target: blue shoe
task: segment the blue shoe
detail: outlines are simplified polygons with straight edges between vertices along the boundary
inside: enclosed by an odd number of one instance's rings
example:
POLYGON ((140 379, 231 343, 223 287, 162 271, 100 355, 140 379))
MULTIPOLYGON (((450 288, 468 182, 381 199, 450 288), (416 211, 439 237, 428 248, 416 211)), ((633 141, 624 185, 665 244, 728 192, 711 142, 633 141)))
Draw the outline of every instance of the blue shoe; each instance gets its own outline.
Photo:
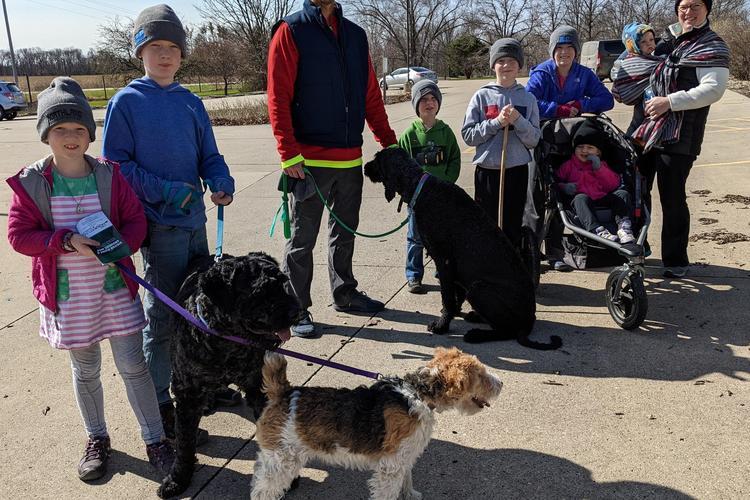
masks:
POLYGON ((301 320, 296 324, 291 326, 290 329, 292 336, 302 338, 310 338, 315 336, 315 326, 313 322, 311 313, 309 311, 305 311, 305 314, 301 320))

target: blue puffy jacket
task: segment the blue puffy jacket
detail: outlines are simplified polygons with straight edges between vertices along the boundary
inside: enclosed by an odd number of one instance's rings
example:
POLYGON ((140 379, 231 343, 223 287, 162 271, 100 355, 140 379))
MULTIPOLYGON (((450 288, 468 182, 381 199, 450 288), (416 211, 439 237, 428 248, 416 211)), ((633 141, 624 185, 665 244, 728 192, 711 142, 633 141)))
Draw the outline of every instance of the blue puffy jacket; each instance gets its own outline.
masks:
POLYGON ((558 105, 573 101, 581 101, 581 112, 592 113, 600 113, 611 109, 615 106, 613 96, 590 69, 574 62, 561 90, 559 86, 556 67, 554 60, 550 59, 531 69, 529 80, 525 89, 536 97, 540 112, 540 120, 556 118, 558 105))

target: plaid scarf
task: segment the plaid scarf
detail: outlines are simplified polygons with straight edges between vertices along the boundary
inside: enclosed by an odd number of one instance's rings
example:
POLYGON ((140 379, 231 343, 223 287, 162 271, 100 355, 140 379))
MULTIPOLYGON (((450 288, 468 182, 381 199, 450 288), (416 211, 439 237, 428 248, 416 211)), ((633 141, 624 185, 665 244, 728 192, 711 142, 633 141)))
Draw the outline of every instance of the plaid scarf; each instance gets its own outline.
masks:
POLYGON ((655 69, 662 60, 662 58, 636 54, 628 54, 621 62, 619 67, 616 71, 612 89, 612 93, 615 99, 624 104, 631 106, 638 104, 643 97, 644 92, 649 84, 649 77, 653 74, 655 69))
MULTIPOLYGON (((685 35, 683 39, 677 39, 677 45, 663 61, 659 62, 651 76, 649 82, 653 91, 656 96, 666 96, 676 91, 678 77, 681 68, 720 67, 728 67, 730 55, 726 44, 707 24, 703 27, 692 31, 685 35)), ((684 116, 684 111, 674 112, 670 110, 654 119, 647 117, 633 135, 635 141, 644 144, 644 153, 654 147, 678 142, 684 116)))

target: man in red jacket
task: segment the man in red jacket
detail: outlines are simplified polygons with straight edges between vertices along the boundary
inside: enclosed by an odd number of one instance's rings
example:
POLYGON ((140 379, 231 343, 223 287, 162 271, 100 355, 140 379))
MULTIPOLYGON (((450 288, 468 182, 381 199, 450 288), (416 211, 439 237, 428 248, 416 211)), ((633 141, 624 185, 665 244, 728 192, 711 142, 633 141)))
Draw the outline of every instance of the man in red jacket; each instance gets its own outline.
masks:
MULTIPOLYGON (((305 311, 311 306, 310 287, 313 274, 313 251, 324 207, 302 169, 307 168, 339 218, 352 229, 357 229, 362 195, 362 134, 365 120, 382 147, 397 145, 396 135, 390 127, 371 60, 365 30, 343 17, 341 6, 333 0, 305 0, 302 9, 286 17, 276 25, 269 49, 268 84, 268 105, 271 124, 281 159, 282 170, 296 186, 292 191, 292 235, 286 246, 282 267, 290 278, 289 286, 305 311)), ((329 275, 335 310, 346 312, 374 313, 384 309, 384 304, 358 291, 352 268, 354 236, 329 217, 329 275)), ((314 337, 315 328, 310 313, 292 329, 293 336, 314 337)))

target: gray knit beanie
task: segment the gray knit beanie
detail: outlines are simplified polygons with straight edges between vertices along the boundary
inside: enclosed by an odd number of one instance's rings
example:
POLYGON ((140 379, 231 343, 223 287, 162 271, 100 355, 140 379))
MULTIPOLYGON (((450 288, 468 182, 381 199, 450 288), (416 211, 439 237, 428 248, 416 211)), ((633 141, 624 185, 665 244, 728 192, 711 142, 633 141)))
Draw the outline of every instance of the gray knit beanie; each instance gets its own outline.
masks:
POLYGON ((565 25, 560 26, 551 34, 549 42, 549 54, 552 59, 554 56, 554 51, 558 44, 569 44, 573 46, 577 57, 580 53, 580 45, 578 33, 573 27, 565 25))
POLYGON ((67 77, 57 77, 51 83, 49 87, 38 94, 37 99, 37 128, 42 142, 47 143, 47 137, 50 129, 61 123, 71 122, 78 123, 86 127, 89 133, 90 140, 94 142, 96 126, 91 108, 79 84, 74 79, 67 77))
POLYGON ((423 79, 416 83, 412 88, 411 92, 412 100, 412 104, 417 116, 419 116, 419 112, 418 108, 420 99, 428 94, 433 94, 438 103, 438 112, 442 103, 442 94, 435 82, 427 79, 423 79))
POLYGON ((503 38, 496 41, 492 46, 489 52, 490 56, 489 60, 490 68, 494 70, 494 66, 497 59, 504 57, 511 57, 517 60, 520 68, 524 66, 524 57, 522 48, 520 42, 512 38, 503 38))
POLYGON ((166 40, 174 43, 180 47, 183 59, 186 55, 186 33, 180 20, 174 12, 171 7, 165 4, 160 4, 143 9, 135 20, 133 38, 135 46, 134 48, 136 57, 139 57, 142 50, 147 44, 155 40, 166 40))

